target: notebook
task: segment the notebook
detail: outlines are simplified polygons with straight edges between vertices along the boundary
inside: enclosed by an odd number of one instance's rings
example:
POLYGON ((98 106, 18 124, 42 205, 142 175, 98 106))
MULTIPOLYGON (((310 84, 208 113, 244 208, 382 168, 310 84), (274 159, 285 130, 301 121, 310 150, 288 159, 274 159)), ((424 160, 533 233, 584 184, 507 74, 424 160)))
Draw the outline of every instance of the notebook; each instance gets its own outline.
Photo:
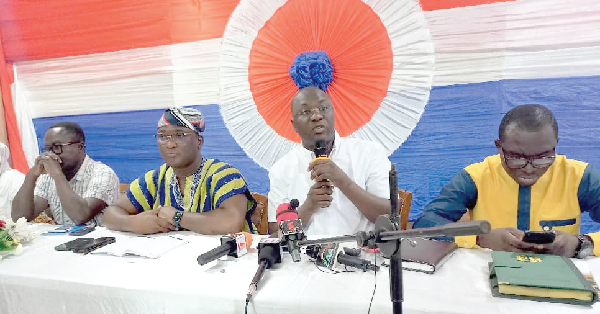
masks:
POLYGON ((493 261, 490 265, 490 283, 493 296, 501 297, 573 304, 590 305, 597 301, 598 297, 590 283, 570 259, 557 255, 520 253, 496 251, 491 253, 493 261))
POLYGON ((166 235, 161 235, 157 236, 146 236, 124 237, 117 237, 116 242, 93 251, 89 254, 101 254, 125 257, 136 257, 156 259, 175 249, 188 243, 188 241, 174 236, 166 235))
POLYGON ((402 267, 403 269, 413 271, 419 271, 432 274, 444 264, 454 253, 458 246, 454 242, 433 240, 421 238, 412 238, 414 246, 406 240, 403 240, 401 245, 402 267))

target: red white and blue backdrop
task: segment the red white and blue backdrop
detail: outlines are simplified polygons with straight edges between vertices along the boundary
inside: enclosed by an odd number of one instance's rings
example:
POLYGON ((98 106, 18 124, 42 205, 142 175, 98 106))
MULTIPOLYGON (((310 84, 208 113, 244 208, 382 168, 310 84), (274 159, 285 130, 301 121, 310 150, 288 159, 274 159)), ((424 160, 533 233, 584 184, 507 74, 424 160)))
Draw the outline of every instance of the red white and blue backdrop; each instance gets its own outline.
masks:
MULTIPOLYGON (((0 0, 0 78, 6 127, 14 167, 24 172, 39 153, 47 126, 66 119, 81 124, 86 134, 88 155, 113 167, 122 182, 129 182, 147 170, 162 164, 153 135, 162 110, 170 106, 195 106, 207 118, 203 155, 223 160, 240 169, 253 191, 265 193, 270 189, 266 169, 300 140, 290 126, 289 102, 296 88, 288 72, 294 57, 305 51, 324 51, 330 59, 334 74, 328 91, 334 101, 337 131, 342 135, 380 141, 399 170, 399 186, 414 193, 410 219, 414 218, 459 169, 496 152, 493 142, 502 115, 516 105, 530 103, 546 104, 556 115, 559 122, 558 152, 600 166, 600 2, 593 0, 268 0, 29 0, 0 0)), ((599 230, 600 226, 585 218, 582 231, 599 230)))

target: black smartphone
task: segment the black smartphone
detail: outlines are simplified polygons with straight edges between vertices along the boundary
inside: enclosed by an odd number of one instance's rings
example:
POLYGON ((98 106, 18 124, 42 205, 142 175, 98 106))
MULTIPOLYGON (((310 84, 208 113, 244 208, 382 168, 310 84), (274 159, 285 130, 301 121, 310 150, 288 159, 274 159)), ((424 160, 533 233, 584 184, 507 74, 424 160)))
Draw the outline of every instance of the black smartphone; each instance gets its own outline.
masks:
POLYGON ((55 247, 55 250, 60 251, 72 251, 73 249, 88 245, 94 242, 94 238, 78 238, 76 239, 75 239, 59 245, 55 247))
POLYGON ((531 243, 542 244, 552 243, 556 237, 556 233, 552 231, 526 231, 524 236, 522 240, 525 242, 531 243))
POLYGON ((81 253, 86 254, 91 252, 99 248, 104 246, 115 242, 115 237, 101 237, 99 238, 95 239, 94 238, 92 243, 87 244, 73 249, 74 254, 75 253, 81 253))

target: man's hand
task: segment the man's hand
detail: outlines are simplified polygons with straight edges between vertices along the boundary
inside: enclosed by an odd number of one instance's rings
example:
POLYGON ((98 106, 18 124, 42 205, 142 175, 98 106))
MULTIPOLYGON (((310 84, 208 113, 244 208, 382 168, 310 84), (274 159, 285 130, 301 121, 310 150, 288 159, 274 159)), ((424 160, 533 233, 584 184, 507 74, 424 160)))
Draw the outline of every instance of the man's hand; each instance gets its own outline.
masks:
POLYGON ((571 258, 574 257, 576 249, 579 245, 579 240, 576 235, 575 235, 560 231, 555 231, 556 235, 554 242, 546 244, 535 244, 535 251, 541 253, 560 255, 571 258))
POLYGON ((178 210, 175 208, 170 206, 166 206, 162 207, 163 206, 156 208, 159 210, 158 217, 161 221, 161 225, 170 228, 171 230, 175 230, 176 229, 174 225, 173 224, 173 219, 175 215, 175 214, 178 210))
POLYGON ((319 182, 330 181, 333 185, 338 187, 348 181, 349 177, 330 159, 315 159, 309 164, 308 169, 311 174, 311 179, 319 182))
POLYGON ((60 165, 61 161, 60 157, 52 152, 45 152, 37 158, 41 159, 40 160, 43 167, 43 170, 55 179, 60 177, 64 177, 64 174, 60 165))
POLYGON ((34 162, 34 165, 30 168, 29 173, 32 173, 36 178, 43 174, 47 173, 45 169, 44 168, 44 162, 48 157, 49 152, 44 152, 37 157, 34 162))
POLYGON ((167 223, 163 219, 158 217, 161 208, 157 208, 152 210, 143 212, 133 216, 131 216, 134 220, 133 228, 132 232, 140 234, 152 234, 171 231, 175 229, 171 222, 167 223))
POLYGON ((333 184, 327 180, 322 182, 317 182, 311 186, 307 195, 305 202, 311 210, 317 211, 320 208, 322 208, 330 206, 332 200, 333 184))
POLYGON ((496 229, 492 229, 488 234, 479 235, 477 239, 477 244, 482 247, 489 248, 493 250, 500 251, 525 252, 531 252, 535 250, 535 244, 524 242, 522 240, 524 232, 516 228, 500 228, 496 229))

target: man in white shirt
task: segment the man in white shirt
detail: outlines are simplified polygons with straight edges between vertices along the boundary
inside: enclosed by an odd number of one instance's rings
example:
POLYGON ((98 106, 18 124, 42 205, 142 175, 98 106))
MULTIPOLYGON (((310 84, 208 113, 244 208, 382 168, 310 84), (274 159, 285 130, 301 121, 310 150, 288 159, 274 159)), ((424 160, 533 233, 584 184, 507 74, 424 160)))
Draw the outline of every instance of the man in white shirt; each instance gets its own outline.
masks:
POLYGON ((277 230, 276 219, 276 207, 295 198, 299 200, 298 214, 307 235, 344 235, 373 229, 375 219, 381 215, 390 213, 389 171, 391 166, 384 149, 380 144, 352 138, 341 138, 334 130, 334 110, 330 97, 319 88, 311 86, 301 89, 291 101, 292 122, 294 129, 301 137, 302 146, 297 146, 275 163, 269 171, 270 185, 269 198, 269 229, 273 232, 277 230), (327 158, 315 159, 315 150, 317 141, 322 141, 327 158))

